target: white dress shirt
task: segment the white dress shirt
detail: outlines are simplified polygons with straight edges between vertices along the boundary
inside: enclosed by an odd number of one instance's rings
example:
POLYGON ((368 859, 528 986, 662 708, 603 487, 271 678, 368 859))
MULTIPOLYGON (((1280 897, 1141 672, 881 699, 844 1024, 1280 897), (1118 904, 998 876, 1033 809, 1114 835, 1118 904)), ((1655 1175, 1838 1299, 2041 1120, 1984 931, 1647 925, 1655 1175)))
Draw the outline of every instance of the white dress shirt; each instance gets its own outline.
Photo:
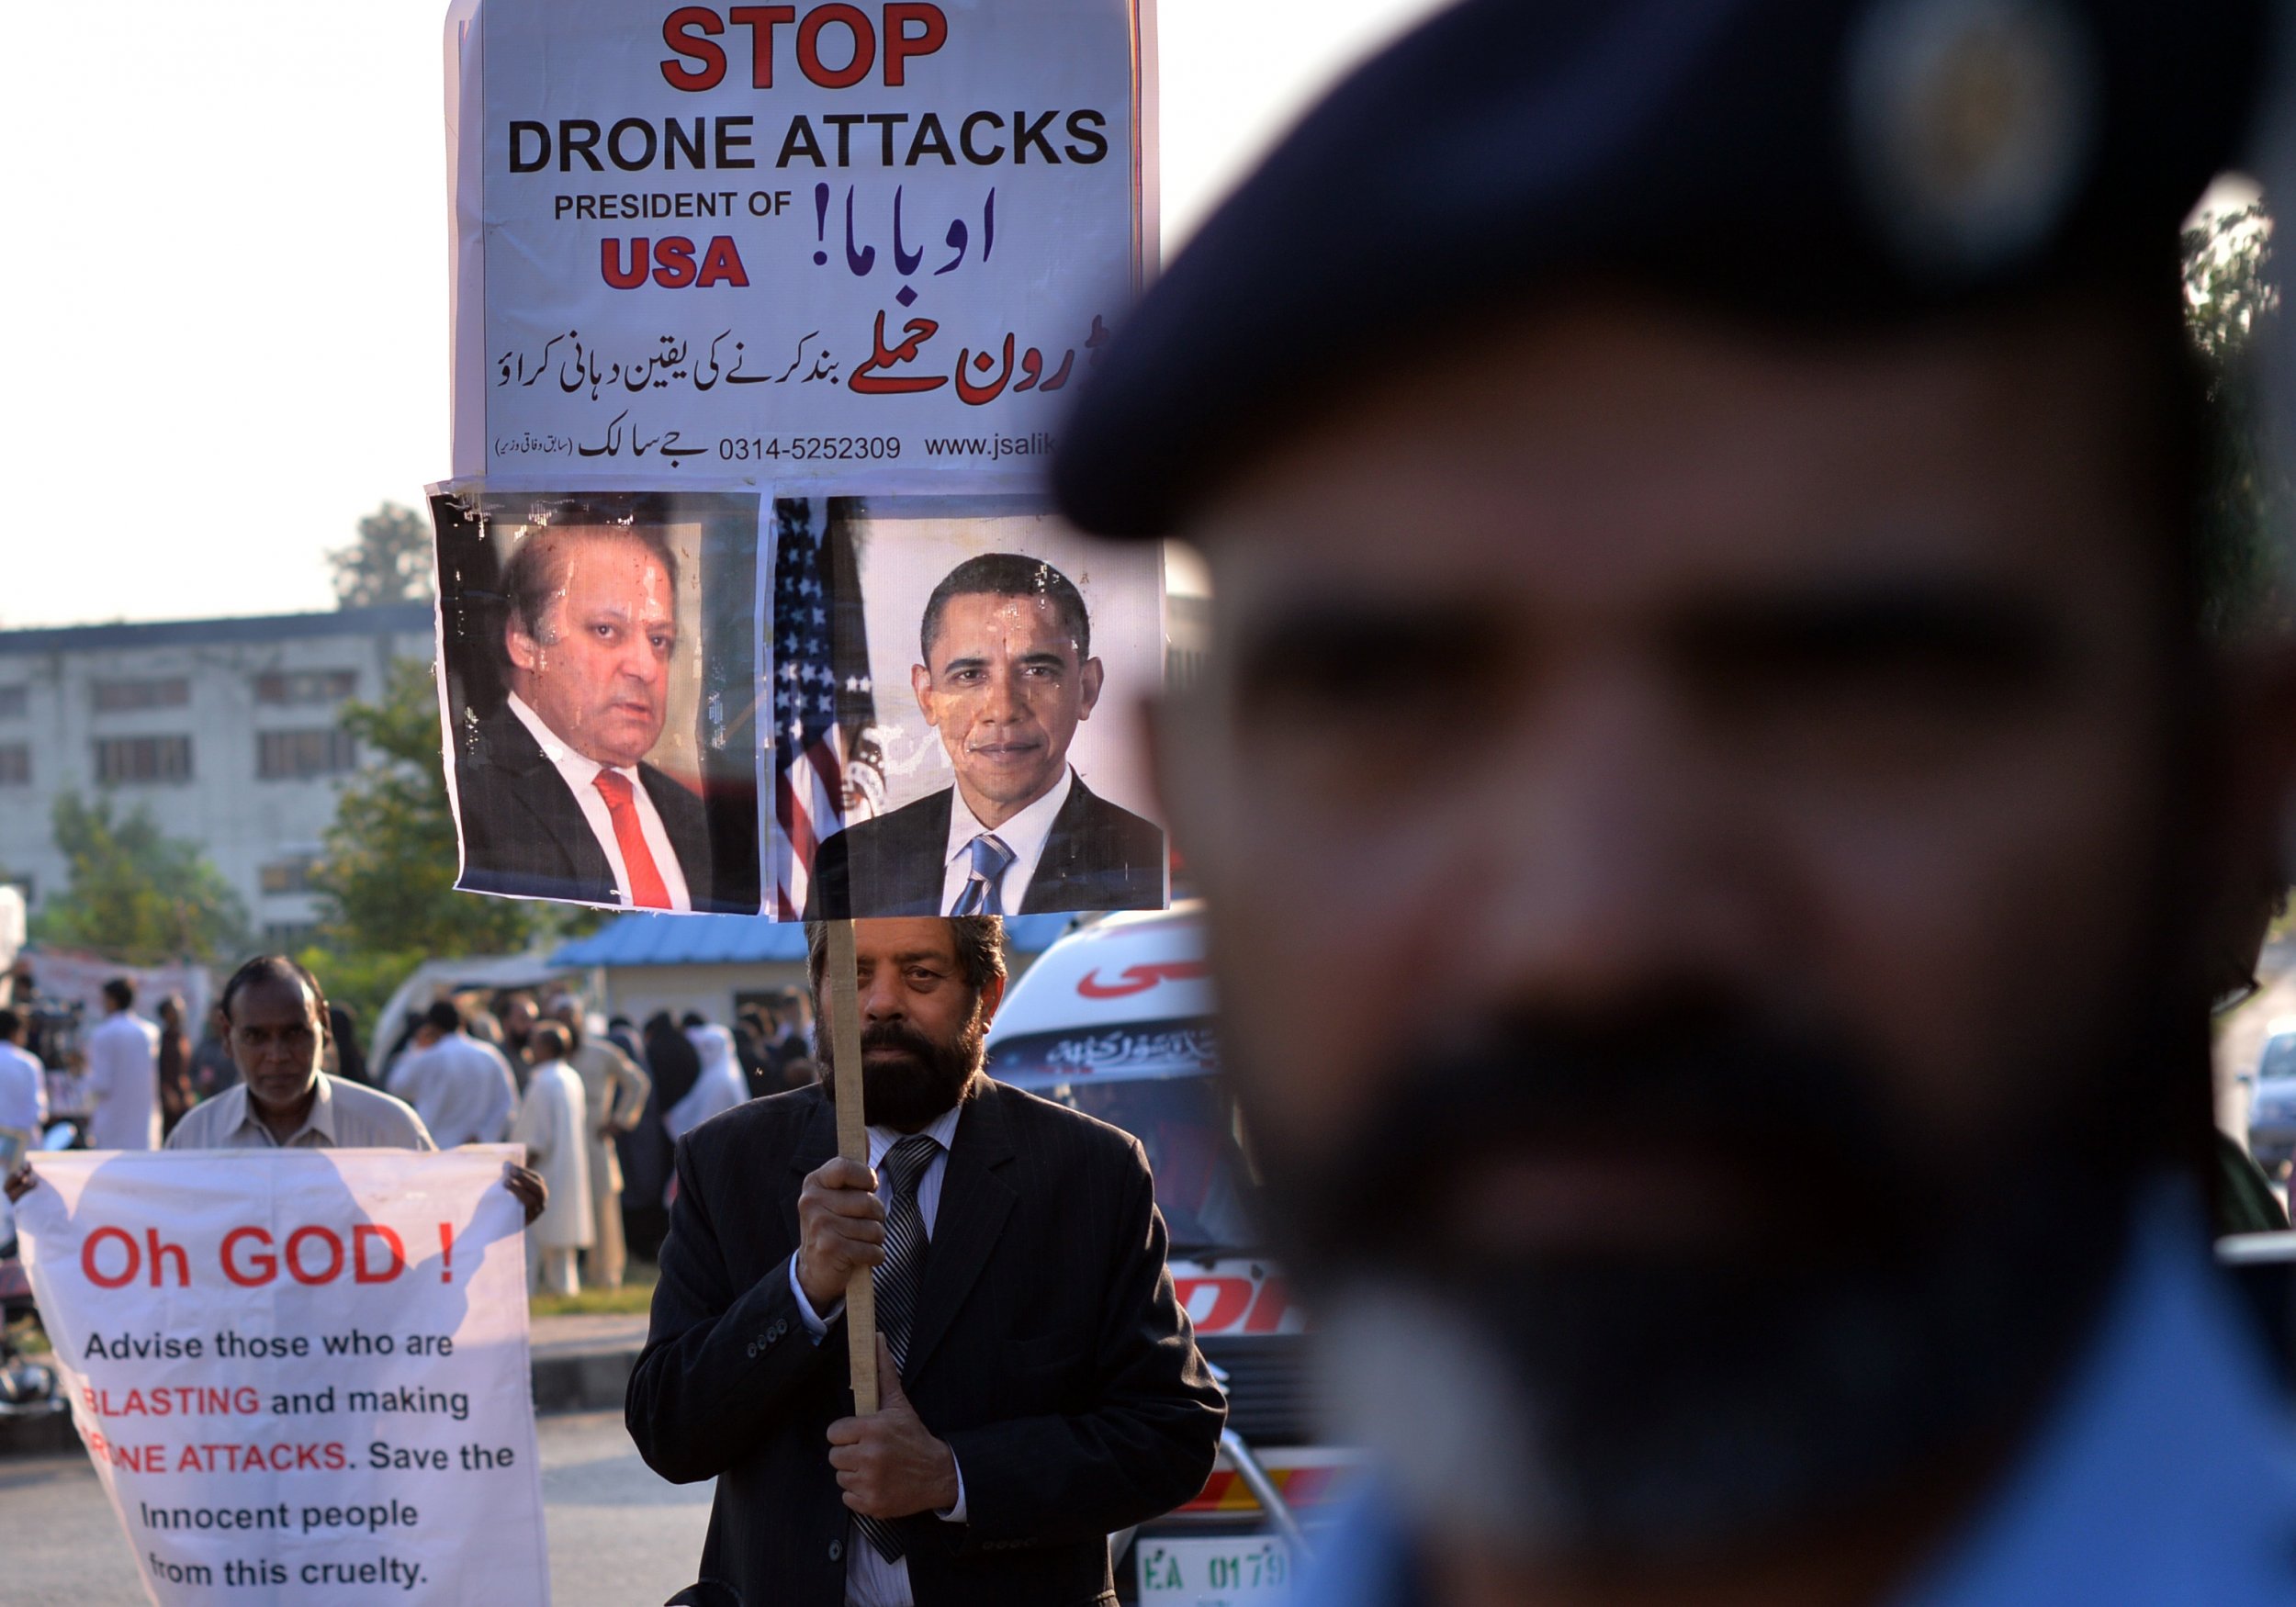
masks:
POLYGON ((439 1148, 451 1149, 467 1142, 500 1142, 507 1136, 517 1103, 517 1091, 508 1062, 494 1047, 457 1031, 400 1059, 385 1081, 388 1093, 411 1104, 439 1148))
POLYGON ((158 1027, 127 1011, 118 1011, 107 1017, 86 1039, 86 1089, 94 1106, 87 1129, 88 1147, 93 1150, 149 1151, 160 1148, 161 1128, 157 1084, 158 1027))
POLYGON ((16 1129, 30 1134, 30 1143, 36 1146, 47 1120, 46 1070, 39 1059, 14 1043, 0 1039, 0 1129, 16 1129))
POLYGON ((321 1072, 317 1079, 312 1104, 300 1127, 282 1143, 253 1106, 244 1083, 235 1084, 188 1111, 167 1138, 166 1148, 172 1151, 281 1149, 391 1149, 429 1152, 436 1147, 418 1113, 400 1098, 321 1072))
POLYGON ((951 821, 947 843, 942 905, 943 914, 953 914, 972 876, 971 845, 978 836, 992 832, 1014 856, 999 880, 1001 908, 1006 915, 1019 914, 1053 821, 1067 799, 1075 781, 1073 768, 1065 770, 1054 788, 1000 826, 992 829, 982 825, 966 804, 961 788, 951 786, 951 821))
MULTIPOLYGON (((28 1134, 27 1151, 37 1146, 47 1119, 46 1073, 39 1059, 13 1043, 0 1039, 0 1129, 13 1129, 28 1134)), ((4 1196, 0 1196, 0 1246, 16 1238, 13 1208, 4 1196)))
MULTIPOLYGON (((519 696, 513 693, 507 698, 508 707, 529 731, 567 783, 611 867, 617 895, 625 905, 632 903, 628 872, 605 798, 595 784, 598 774, 608 768, 569 748, 519 696)), ((612 767, 628 781, 644 837, 673 909, 691 912, 692 897, 678 858, 637 766, 612 767)))
MULTIPOLYGON (((847 1540, 846 1607, 914 1607, 914 1597, 906 1557, 886 1561, 857 1529, 847 1540)), ((934 1231, 949 1150, 963 1107, 962 1102, 919 1130, 936 1140, 939 1148, 919 1177, 917 1187, 917 1205, 929 1242, 934 1231)), ((892 1181, 883 1169, 883 1161, 894 1145, 910 1135, 884 1125, 869 1126, 869 1165, 879 1176, 879 1197, 889 1213, 893 1206, 892 1181)), ((828 1326, 844 1309, 841 1297, 826 1315, 816 1314, 797 1276, 797 1257, 790 1259, 790 1279, 800 1317, 816 1345, 826 1337, 828 1326)), ((963 1523, 968 1519, 961 1467, 957 1472, 958 1492, 954 1505, 936 1514, 946 1522, 963 1523)))
POLYGON ((533 1248, 566 1250, 590 1247, 594 1242, 589 1160, 587 1101, 580 1074, 562 1059, 535 1067, 512 1130, 511 1141, 527 1147, 530 1165, 542 1175, 548 1191, 546 1210, 528 1229, 528 1242, 533 1248))

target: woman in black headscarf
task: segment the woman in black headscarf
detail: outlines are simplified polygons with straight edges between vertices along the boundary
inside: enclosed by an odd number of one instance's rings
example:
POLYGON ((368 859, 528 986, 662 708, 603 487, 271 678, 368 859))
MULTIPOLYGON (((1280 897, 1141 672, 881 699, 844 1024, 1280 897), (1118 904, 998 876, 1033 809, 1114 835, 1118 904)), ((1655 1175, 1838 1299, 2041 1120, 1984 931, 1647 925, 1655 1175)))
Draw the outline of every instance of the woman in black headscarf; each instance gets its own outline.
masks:
POLYGON ((624 1227, 630 1254, 653 1260, 667 1231, 666 1191, 672 1176, 673 1149, 663 1125, 662 1115, 691 1091, 701 1072, 700 1055, 668 1012, 659 1010, 647 1019, 643 1030, 644 1059, 654 1084, 637 1126, 625 1136, 619 1151, 625 1174, 624 1227))

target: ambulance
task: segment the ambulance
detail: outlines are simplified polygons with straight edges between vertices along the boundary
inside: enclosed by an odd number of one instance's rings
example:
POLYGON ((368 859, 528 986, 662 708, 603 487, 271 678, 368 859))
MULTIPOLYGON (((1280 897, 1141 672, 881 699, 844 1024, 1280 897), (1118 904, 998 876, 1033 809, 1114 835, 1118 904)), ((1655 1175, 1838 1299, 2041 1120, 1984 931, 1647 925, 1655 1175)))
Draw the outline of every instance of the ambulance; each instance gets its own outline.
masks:
POLYGON ((1127 1129, 1142 1142, 1154 1174, 1156 1198, 1170 1235, 1170 1270, 1202 1353, 1229 1395, 1230 1414, 1217 1466, 1203 1491, 1176 1512, 1116 1539, 1120 1599, 1143 1607, 1248 1607, 1289 1601, 1291 1577, 1315 1545, 1318 1523, 1334 1517, 1360 1456, 1315 1442, 1305 1353, 1308 1324, 1280 1269, 1259 1250, 1251 1223, 1255 1179, 1247 1134, 1220 1067, 1200 905, 1184 902, 1170 910, 1090 919, 1054 943, 1014 983, 995 1019, 987 1043, 989 1075, 1127 1129))

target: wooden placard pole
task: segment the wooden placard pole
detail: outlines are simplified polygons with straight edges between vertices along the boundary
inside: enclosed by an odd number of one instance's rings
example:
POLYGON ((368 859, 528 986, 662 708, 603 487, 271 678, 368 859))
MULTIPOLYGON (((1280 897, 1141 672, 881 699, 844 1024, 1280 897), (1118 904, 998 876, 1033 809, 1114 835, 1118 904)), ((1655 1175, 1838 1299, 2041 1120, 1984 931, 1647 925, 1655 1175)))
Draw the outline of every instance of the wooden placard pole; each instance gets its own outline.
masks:
MULTIPOLYGON (((827 983, 838 1151, 841 1157, 867 1165, 869 1143, 864 1113, 863 1065, 858 999, 854 928, 851 920, 827 921, 826 977, 827 983)), ((857 1415, 874 1415, 880 1406, 872 1273, 866 1266, 853 1273, 846 1290, 846 1317, 852 1393, 857 1415)))

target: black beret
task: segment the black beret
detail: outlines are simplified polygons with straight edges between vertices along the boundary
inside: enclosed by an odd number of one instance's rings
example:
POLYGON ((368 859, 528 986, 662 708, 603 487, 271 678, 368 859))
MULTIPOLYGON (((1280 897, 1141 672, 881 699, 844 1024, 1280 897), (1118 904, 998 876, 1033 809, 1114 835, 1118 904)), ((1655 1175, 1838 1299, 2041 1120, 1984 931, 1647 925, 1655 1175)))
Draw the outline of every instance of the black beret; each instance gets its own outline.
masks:
POLYGON ((1210 219, 1126 320, 1064 422, 1052 476, 1062 510, 1084 529, 1123 537, 1168 534, 1211 485, 1266 445, 1304 406, 1357 385, 1431 335, 1593 287, 1626 287, 1810 327, 1908 321, 2075 286, 2134 287, 2172 312, 2179 225, 2212 177, 2242 154, 2268 54, 2266 6, 2245 0, 1466 0, 1374 58, 1313 111, 1210 219))

